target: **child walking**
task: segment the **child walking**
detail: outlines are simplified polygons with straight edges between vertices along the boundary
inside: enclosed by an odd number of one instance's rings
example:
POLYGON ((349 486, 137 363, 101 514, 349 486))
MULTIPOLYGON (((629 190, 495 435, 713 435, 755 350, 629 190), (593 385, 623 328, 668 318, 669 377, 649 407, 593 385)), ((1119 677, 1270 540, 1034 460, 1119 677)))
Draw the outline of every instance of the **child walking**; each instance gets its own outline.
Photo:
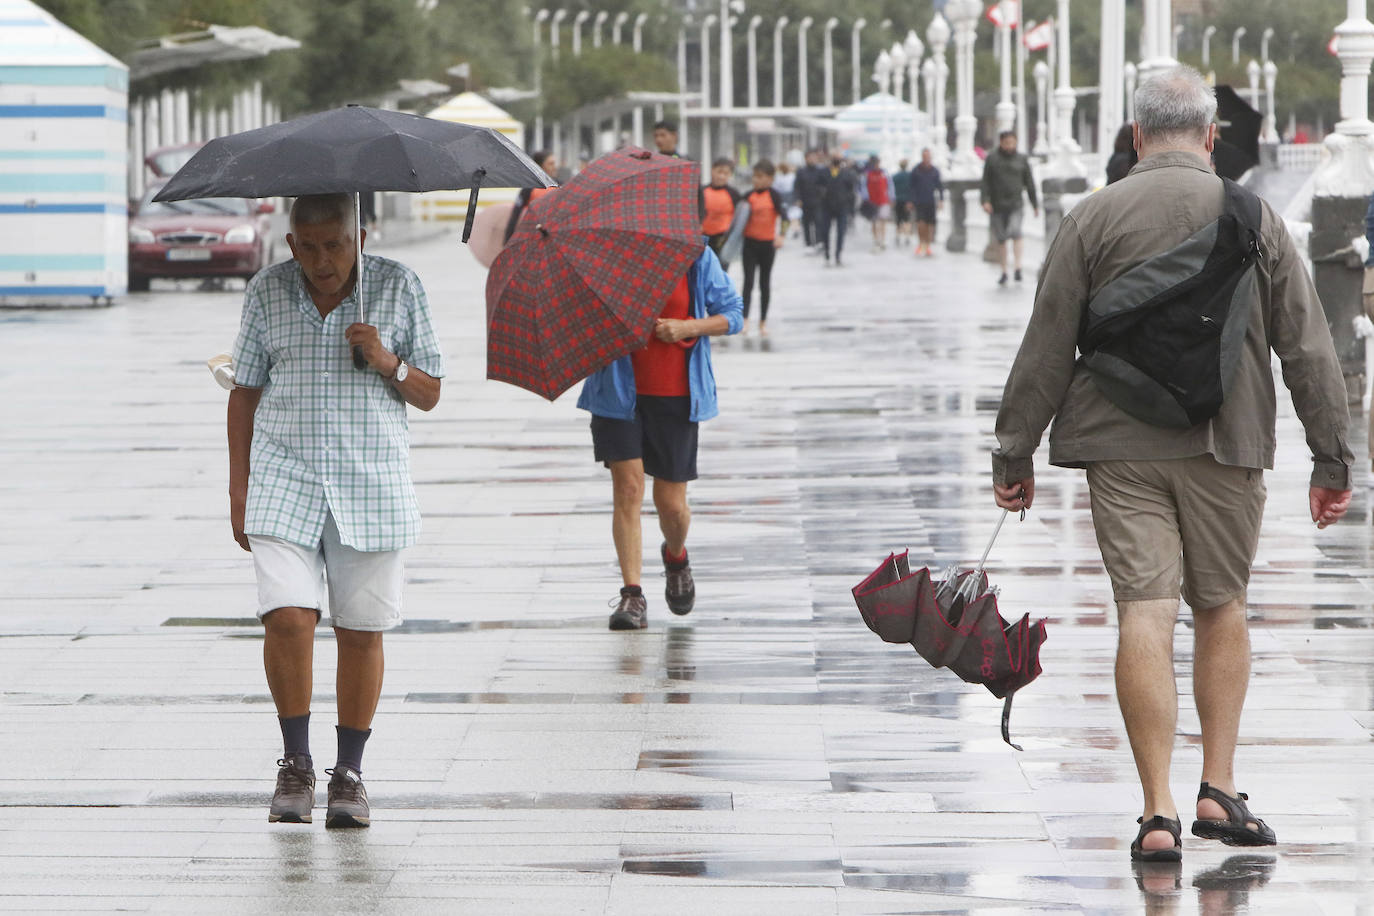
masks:
POLYGON ((784 218, 785 210, 780 194, 773 187, 775 168, 771 161, 764 159, 754 165, 752 172, 753 189, 746 197, 750 210, 744 233, 742 258, 744 273, 743 301, 744 331, 748 331, 750 310, 755 276, 757 270, 760 295, 759 332, 761 336, 767 336, 766 321, 769 307, 771 274, 776 250, 783 245, 783 236, 778 230, 779 221, 784 218))

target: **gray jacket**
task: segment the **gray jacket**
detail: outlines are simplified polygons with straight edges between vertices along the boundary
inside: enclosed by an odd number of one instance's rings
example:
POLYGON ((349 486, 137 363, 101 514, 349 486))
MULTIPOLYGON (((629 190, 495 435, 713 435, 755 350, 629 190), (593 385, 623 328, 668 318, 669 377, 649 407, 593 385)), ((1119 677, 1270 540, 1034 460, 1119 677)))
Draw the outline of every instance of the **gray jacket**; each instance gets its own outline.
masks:
POLYGON ((1000 446, 993 454, 994 481, 1002 485, 1033 476, 1032 456, 1052 418, 1049 461, 1057 466, 1082 467, 1094 461, 1129 459, 1174 459, 1209 454, 1222 464, 1252 468, 1273 468, 1276 404, 1269 352, 1276 354, 1314 460, 1311 484, 1334 489, 1350 488, 1347 395, 1344 380, 1316 290, 1280 217, 1265 203, 1261 234, 1264 255, 1258 266, 1258 294, 1236 377, 1218 416, 1185 430, 1156 427, 1130 417, 1099 393, 1088 373, 1075 362, 1080 322, 1088 300, 1104 285, 1148 257, 1173 247, 1221 214, 1223 194, 1221 181, 1201 158, 1189 153, 1168 151, 1141 161, 1128 177, 1088 197, 1066 217, 1050 249, 1038 285, 1033 313, 1008 379, 995 429, 1000 446))
POLYGON ((989 152, 985 160, 981 183, 981 204, 991 204, 994 211, 1004 213, 1023 209, 1022 191, 1028 195, 1032 208, 1038 208, 1038 199, 1029 158, 1020 152, 1006 154, 998 147, 989 152))

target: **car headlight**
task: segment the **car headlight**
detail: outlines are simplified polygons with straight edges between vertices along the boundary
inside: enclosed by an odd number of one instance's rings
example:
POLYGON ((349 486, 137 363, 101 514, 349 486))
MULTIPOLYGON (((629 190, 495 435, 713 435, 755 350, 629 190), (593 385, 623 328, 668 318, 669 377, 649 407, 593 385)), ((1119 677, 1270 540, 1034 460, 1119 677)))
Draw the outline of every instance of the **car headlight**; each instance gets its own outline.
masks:
POLYGON ((241 225, 232 228, 225 234, 224 241, 228 244, 244 244, 253 242, 256 237, 255 229, 249 225, 241 225))
POLYGON ((131 226, 128 229, 128 239, 130 243, 137 244, 151 244, 155 242, 154 233, 146 228, 131 226))

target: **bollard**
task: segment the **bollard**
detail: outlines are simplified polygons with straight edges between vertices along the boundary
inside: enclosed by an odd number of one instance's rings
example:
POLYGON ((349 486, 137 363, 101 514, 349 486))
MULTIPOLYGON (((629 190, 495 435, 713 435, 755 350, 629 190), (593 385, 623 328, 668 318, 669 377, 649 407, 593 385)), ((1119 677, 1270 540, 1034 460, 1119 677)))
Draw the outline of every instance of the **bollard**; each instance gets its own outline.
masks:
POLYGON ((951 230, 946 242, 946 249, 950 252, 964 252, 967 248, 967 207, 966 192, 979 190, 982 182, 976 179, 949 180, 944 183, 950 207, 951 230))
POLYGON ((1364 235, 1364 217, 1369 201, 1363 197, 1323 197, 1314 197, 1312 204, 1312 230, 1309 244, 1314 280, 1341 364, 1352 405, 1360 401, 1363 393, 1364 345, 1355 332, 1354 319, 1362 313, 1363 264, 1350 243, 1352 239, 1364 235))

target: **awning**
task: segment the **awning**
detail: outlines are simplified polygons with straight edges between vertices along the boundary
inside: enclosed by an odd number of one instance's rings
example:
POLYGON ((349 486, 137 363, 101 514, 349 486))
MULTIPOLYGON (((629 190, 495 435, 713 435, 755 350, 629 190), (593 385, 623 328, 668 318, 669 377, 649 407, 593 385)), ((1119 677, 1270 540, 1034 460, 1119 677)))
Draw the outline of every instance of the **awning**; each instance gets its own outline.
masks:
POLYGON ((206 30, 166 36, 145 41, 129 58, 130 78, 135 80, 176 70, 196 67, 205 64, 259 58, 275 51, 299 49, 300 41, 254 26, 234 27, 211 25, 206 30))

